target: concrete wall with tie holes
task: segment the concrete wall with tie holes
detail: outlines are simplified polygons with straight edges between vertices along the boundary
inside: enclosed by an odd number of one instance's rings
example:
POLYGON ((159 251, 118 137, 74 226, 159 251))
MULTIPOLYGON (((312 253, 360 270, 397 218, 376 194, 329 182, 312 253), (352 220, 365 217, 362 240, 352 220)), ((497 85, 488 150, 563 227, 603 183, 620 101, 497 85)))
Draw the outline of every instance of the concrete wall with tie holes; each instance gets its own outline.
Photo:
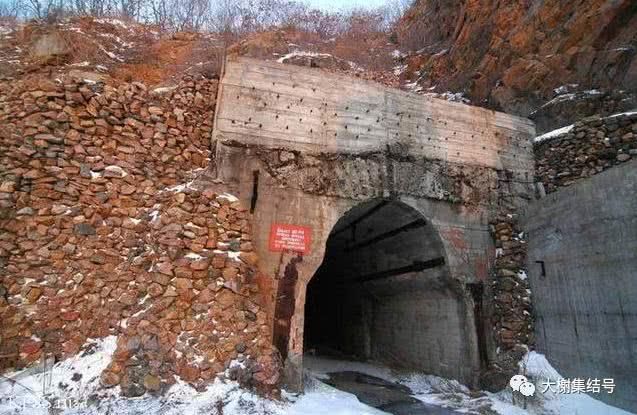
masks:
MULTIPOLYGON (((261 271, 273 278, 273 338, 286 362, 286 377, 290 386, 299 386, 302 365, 305 297, 307 285, 324 259, 326 242, 337 221, 354 207, 371 200, 400 203, 410 207, 428 224, 428 232, 440 240, 444 265, 439 280, 451 289, 445 291, 459 306, 449 308, 463 315, 451 320, 460 324, 468 352, 456 364, 470 369, 450 374, 471 385, 496 357, 496 346, 502 345, 494 332, 493 296, 489 297, 495 252, 491 225, 532 198, 534 167, 531 139, 534 135, 534 125, 528 120, 480 108, 409 94, 364 81, 319 70, 241 58, 229 58, 220 86, 213 139, 217 181, 224 184, 248 206, 253 217, 255 250, 259 254, 261 271), (281 225, 294 225, 305 228, 307 248, 302 251, 272 249, 270 231, 281 225)), ((418 295, 428 295, 425 287, 418 295)))
POLYGON ((634 382, 637 372, 636 346, 637 276, 637 203, 637 161, 633 160, 603 171, 591 177, 564 187, 529 205, 524 216, 524 226, 529 235, 528 262, 530 284, 533 291, 538 349, 548 357, 562 375, 572 378, 613 378, 617 387, 612 394, 599 394, 600 399, 631 411, 637 411, 637 386, 634 382))

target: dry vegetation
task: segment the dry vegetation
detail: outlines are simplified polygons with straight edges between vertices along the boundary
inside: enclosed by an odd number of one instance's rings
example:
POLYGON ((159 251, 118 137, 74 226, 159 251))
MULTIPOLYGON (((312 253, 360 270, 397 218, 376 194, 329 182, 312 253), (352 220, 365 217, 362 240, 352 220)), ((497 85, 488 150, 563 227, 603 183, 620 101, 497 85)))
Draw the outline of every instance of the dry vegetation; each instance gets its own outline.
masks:
POLYGON ((87 77, 96 80, 107 77, 129 82, 139 80, 151 85, 163 85, 172 82, 178 74, 196 72, 210 78, 217 76, 226 52, 267 59, 277 59, 298 52, 311 56, 287 59, 288 63, 305 64, 343 71, 396 86, 396 77, 392 76, 393 61, 391 53, 397 46, 390 42, 393 25, 408 4, 406 0, 394 0, 385 7, 375 10, 357 10, 329 13, 311 9, 301 3, 283 0, 248 0, 211 2, 207 0, 0 0, 0 62, 6 63, 0 69, 0 76, 10 76, 46 69, 83 71, 80 75, 93 71, 100 74, 87 77), (318 63, 312 54, 328 57, 318 63))
POLYGON ((340 35, 362 24, 366 30, 386 31, 399 19, 412 0, 387 0, 386 6, 375 9, 356 9, 345 12, 327 12, 311 8, 304 3, 292 0, 95 0, 0 0, 0 18, 15 20, 35 19, 48 22, 56 22, 63 18, 89 16, 97 18, 114 18, 152 25, 163 31, 173 32, 192 31, 202 31, 220 33, 233 36, 238 36, 274 28, 286 28, 293 27, 301 30, 318 34, 321 38, 328 38, 340 35))

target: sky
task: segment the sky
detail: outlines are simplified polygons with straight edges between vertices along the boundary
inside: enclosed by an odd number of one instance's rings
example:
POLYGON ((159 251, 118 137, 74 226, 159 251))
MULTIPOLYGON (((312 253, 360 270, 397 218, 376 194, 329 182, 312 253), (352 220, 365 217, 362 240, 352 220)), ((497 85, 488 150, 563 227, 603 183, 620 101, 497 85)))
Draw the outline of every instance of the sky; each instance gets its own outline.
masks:
POLYGON ((386 4, 388 0, 303 0, 303 2, 315 8, 330 11, 336 11, 344 9, 350 9, 359 7, 368 8, 375 8, 386 4))

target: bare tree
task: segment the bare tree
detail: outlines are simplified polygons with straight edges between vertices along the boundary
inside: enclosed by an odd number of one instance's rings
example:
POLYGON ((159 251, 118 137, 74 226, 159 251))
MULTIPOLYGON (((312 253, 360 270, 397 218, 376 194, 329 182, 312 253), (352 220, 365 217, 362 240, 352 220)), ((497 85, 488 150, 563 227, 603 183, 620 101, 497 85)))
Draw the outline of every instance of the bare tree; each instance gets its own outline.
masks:
POLYGON ((149 15, 148 19, 154 24, 162 31, 168 31, 172 26, 172 21, 171 8, 170 4, 171 0, 150 0, 148 5, 149 9, 149 15))
POLYGON ((411 6, 414 2, 414 0, 389 0, 386 4, 378 9, 379 13, 383 15, 385 29, 389 30, 393 29, 400 19, 411 6))
POLYGON ((25 14, 40 20, 46 20, 52 22, 57 20, 63 16, 65 12, 65 5, 63 0, 26 0, 24 6, 25 14))
POLYGON ((13 22, 17 20, 20 16, 23 5, 21 4, 19 0, 0 0, 0 19, 13 22))
POLYGON ((209 30, 235 37, 276 27, 294 27, 302 31, 315 34, 324 39, 348 34, 353 37, 363 38, 367 33, 388 31, 413 0, 393 0, 385 7, 375 10, 360 9, 345 13, 341 12, 329 12, 313 9, 299 0, 0 0, 0 16, 45 19, 54 20, 63 16, 73 15, 103 17, 121 17, 142 22, 155 24, 163 31, 196 31, 209 30))
POLYGON ((206 0, 186 0, 188 1, 173 0, 172 3, 174 29, 178 31, 198 31, 202 29, 209 11, 210 3, 206 0))
POLYGON ((111 1, 107 0, 69 0, 70 6, 69 6, 72 10, 73 14, 97 17, 103 17, 111 13, 115 8, 111 1))
POLYGON ((236 33, 240 20, 240 5, 238 1, 234 0, 218 0, 210 7, 207 24, 213 31, 226 34, 236 33))

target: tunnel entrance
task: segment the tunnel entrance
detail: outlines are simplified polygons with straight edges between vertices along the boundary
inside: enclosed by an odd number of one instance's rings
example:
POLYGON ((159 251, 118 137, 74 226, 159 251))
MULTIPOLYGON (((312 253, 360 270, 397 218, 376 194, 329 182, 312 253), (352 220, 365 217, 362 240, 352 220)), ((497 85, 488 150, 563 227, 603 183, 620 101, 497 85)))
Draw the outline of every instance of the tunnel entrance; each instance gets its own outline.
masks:
POLYGON ((396 367, 401 367, 458 379, 469 383, 468 375, 474 366, 471 362, 472 348, 469 331, 474 329, 469 321, 464 296, 450 281, 443 245, 435 229, 419 212, 402 202, 386 200, 374 200, 354 207, 337 222, 329 236, 323 261, 308 286, 305 307, 304 350, 308 353, 360 360, 372 360, 396 367))

